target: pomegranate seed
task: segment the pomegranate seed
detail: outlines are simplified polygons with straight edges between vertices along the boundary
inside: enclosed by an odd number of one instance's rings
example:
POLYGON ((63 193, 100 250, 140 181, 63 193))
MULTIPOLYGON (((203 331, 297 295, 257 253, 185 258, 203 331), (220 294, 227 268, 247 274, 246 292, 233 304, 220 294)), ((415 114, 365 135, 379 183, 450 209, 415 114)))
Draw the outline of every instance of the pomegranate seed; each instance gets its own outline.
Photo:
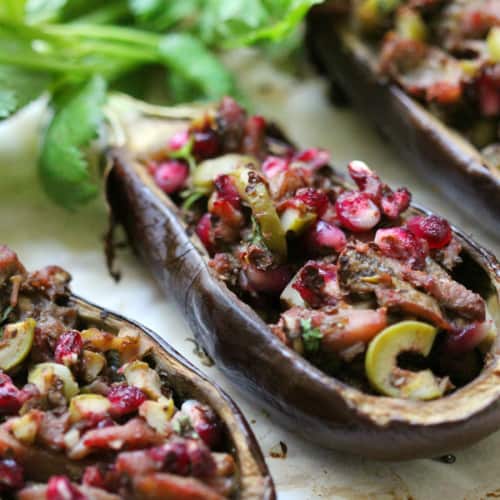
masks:
POLYGON ((378 201, 381 196, 383 185, 378 175, 373 172, 364 162, 355 160, 348 165, 348 170, 350 175, 360 190, 365 192, 371 196, 374 201, 378 201))
POLYGON ((383 212, 388 218, 393 219, 397 218, 402 213, 408 208, 411 201, 411 193, 405 188, 401 188, 393 192, 390 190, 384 193, 381 200, 381 207, 383 212))
POLYGON ((209 477, 215 474, 216 465, 209 448, 201 441, 192 439, 174 438, 161 447, 152 448, 149 452, 150 457, 155 461, 161 463, 161 470, 171 473, 184 476, 191 475, 197 477, 209 477))
POLYGON ((86 500, 86 496, 81 493, 76 486, 71 483, 69 479, 65 476, 52 476, 47 485, 46 500, 86 500))
POLYGON ((328 165, 330 161, 330 154, 325 150, 317 148, 311 148, 298 152, 293 156, 292 160, 307 164, 311 169, 317 169, 328 165))
POLYGON ((97 466, 87 466, 84 472, 82 479, 82 484, 98 488, 105 489, 105 480, 103 475, 100 470, 97 466))
POLYGON ((460 329, 448 333, 444 345, 444 349, 451 354, 460 354, 468 352, 472 350, 480 344, 482 340, 486 337, 491 328, 491 323, 487 321, 485 322, 474 322, 460 329))
POLYGON ((161 447, 152 448, 149 452, 150 456, 157 462, 162 463, 162 469, 171 473, 186 476, 190 474, 190 459, 187 447, 187 443, 185 439, 178 438, 174 438, 161 447))
POLYGON ((311 261, 305 264, 299 273, 297 278, 291 286, 298 291, 302 298, 310 307, 315 308, 321 307, 325 305, 335 305, 337 301, 335 292, 337 288, 337 272, 335 265, 311 261))
POLYGON ((205 159, 214 157, 218 154, 220 149, 219 140, 214 130, 209 129, 205 131, 195 131, 193 135, 194 135, 193 151, 195 155, 198 159, 205 159))
POLYGON ((240 208, 241 204, 241 200, 238 192, 231 178, 227 175, 219 175, 214 182, 216 190, 220 198, 227 201, 236 208, 240 208))
POLYGON ((329 202, 328 196, 323 192, 313 188, 301 188, 295 193, 295 198, 301 202, 314 212, 320 217, 325 213, 328 208, 329 202))
POLYGON ((155 181, 159 188, 167 194, 170 194, 180 190, 184 187, 189 174, 188 166, 184 163, 176 160, 169 160, 159 164, 156 169, 154 176, 155 181))
POLYGON ((311 228, 306 236, 307 245, 310 252, 316 255, 321 255, 325 253, 329 253, 333 250, 339 253, 344 249, 347 240, 345 234, 341 229, 334 225, 322 220, 320 220, 311 228))
POLYGON ((407 226, 408 228, 414 235, 427 241, 430 249, 439 249, 444 247, 449 244, 452 238, 452 232, 449 223, 444 219, 435 215, 425 217, 421 216, 415 217, 408 221, 407 226))
POLYGON ((405 228, 397 227, 377 230, 374 240, 375 243, 384 254, 388 256, 396 259, 409 261, 411 265, 416 265, 420 267, 423 263, 428 252, 428 248, 425 241, 417 237, 411 232, 405 228))
POLYGON ((495 67, 487 67, 477 83, 479 102, 481 113, 484 116, 496 116, 500 114, 500 75, 497 75, 498 71, 495 67))
POLYGON ((209 448, 207 447, 205 443, 198 440, 188 440, 187 445, 187 450, 189 457, 191 474, 196 477, 212 477, 215 473, 216 465, 209 448))
POLYGON ((376 226, 380 219, 380 211, 367 193, 361 192, 345 192, 339 196, 336 202, 335 207, 340 224, 344 227, 354 232, 361 232, 369 230, 376 226))
POLYGON ((69 366, 77 363, 83 349, 83 341, 79 332, 75 330, 69 330, 60 335, 57 341, 54 354, 54 358, 57 363, 63 364, 69 366))
POLYGON ((197 224, 195 232, 207 250, 208 252, 212 253, 214 249, 214 234, 212 222, 210 213, 205 213, 200 219, 197 224))
POLYGON ((136 387, 123 384, 112 386, 107 396, 111 403, 110 414, 117 417, 131 413, 136 411, 142 403, 146 401, 147 398, 143 391, 136 387))
POLYGON ((176 151, 180 150, 189 142, 190 138, 190 134, 188 130, 187 130, 177 132, 169 139, 168 144, 168 149, 171 151, 176 151))
POLYGON ((195 400, 187 400, 182 404, 181 411, 188 415, 193 428, 206 445, 210 447, 218 446, 221 436, 221 427, 217 416, 211 408, 195 400))
POLYGON ((264 161, 262 165, 262 169, 263 173, 268 177, 266 178, 271 178, 280 173, 287 171, 289 167, 289 161, 284 158, 273 156, 268 156, 264 161))
POLYGON ((18 412, 22 405, 25 399, 23 392, 18 389, 12 382, 11 378, 7 375, 3 373, 0 373, 0 414, 13 414, 18 412))
POLYGON ((0 461, 0 492, 19 489, 24 486, 24 468, 13 459, 7 458, 0 461))

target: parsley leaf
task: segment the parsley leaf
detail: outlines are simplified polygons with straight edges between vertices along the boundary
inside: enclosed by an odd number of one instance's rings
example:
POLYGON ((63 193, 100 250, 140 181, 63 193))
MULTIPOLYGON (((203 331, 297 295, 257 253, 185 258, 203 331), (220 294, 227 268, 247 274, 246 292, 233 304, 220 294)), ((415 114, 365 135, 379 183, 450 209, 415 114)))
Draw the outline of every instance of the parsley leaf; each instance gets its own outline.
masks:
POLYGON ((28 71, 17 67, 5 65, 0 65, 0 119, 6 118, 42 94, 51 81, 51 77, 46 73, 28 71))
MULTIPOLYGON (((160 43, 159 48, 163 61, 169 69, 175 73, 177 80, 177 86, 181 80, 188 88, 196 90, 203 98, 216 100, 226 95, 236 93, 236 86, 233 78, 230 73, 213 53, 208 50, 200 40, 187 33, 173 33, 165 36, 160 43)), ((174 100, 178 101, 178 95, 173 95, 174 100)))
POLYGON ((85 158, 81 148, 88 146, 91 141, 97 137, 98 128, 103 119, 103 113, 101 108, 106 98, 106 86, 104 80, 96 75, 75 93, 65 100, 64 105, 59 108, 51 122, 45 135, 39 165, 39 172, 44 187, 51 198, 58 203, 67 208, 72 209, 96 196, 98 192, 98 187, 88 162, 85 158))
POLYGON ((314 353, 318 351, 320 347, 321 342, 323 335, 318 328, 313 328, 310 319, 301 319, 302 337, 305 351, 309 353, 314 353))

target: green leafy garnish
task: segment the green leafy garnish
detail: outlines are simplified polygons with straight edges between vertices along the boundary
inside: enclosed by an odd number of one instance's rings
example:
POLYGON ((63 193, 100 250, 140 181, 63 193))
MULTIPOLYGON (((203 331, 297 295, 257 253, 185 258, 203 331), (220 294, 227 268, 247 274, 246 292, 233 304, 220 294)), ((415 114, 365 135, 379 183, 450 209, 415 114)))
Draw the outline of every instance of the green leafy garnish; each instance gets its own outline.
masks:
POLYGON ((175 73, 176 77, 181 79, 190 90, 210 99, 217 99, 225 95, 235 95, 236 87, 233 77, 217 58, 196 38, 192 35, 179 33, 165 36, 161 42, 159 48, 162 57, 169 68, 175 73))
MULTIPOLYGON (((160 103, 200 100, 216 100, 225 95, 241 96, 233 75, 220 60, 221 51, 230 48, 258 43, 261 48, 279 42, 289 50, 290 36, 310 7, 322 0, 106 0, 5 0, 0 3, 0 120, 8 117, 42 94, 49 95, 55 112, 46 132, 39 163, 43 185, 53 200, 68 208, 75 208, 88 201, 98 193, 97 173, 86 159, 83 151, 97 134, 97 129, 102 120, 101 107, 105 100, 105 89, 134 89, 135 97, 160 103)), ((185 159, 192 164, 192 159, 187 153, 185 159)))
POLYGON ((97 137, 99 127, 103 118, 102 106, 106 99, 106 83, 101 77, 95 76, 69 98, 64 103, 57 111, 46 133, 40 159, 39 170, 42 182, 47 192, 55 201, 68 208, 72 209, 94 197, 98 191, 98 186, 96 180, 97 172, 92 172, 91 166, 81 150, 97 137))
POLYGON ((45 73, 29 71, 17 67, 5 65, 0 65, 0 119, 7 117, 35 99, 44 92, 51 81, 51 76, 45 73))
POLYGON ((302 337, 305 351, 309 353, 314 353, 318 351, 320 347, 323 335, 317 327, 313 328, 312 326, 311 319, 301 319, 302 337))
POLYGON ((0 318, 0 326, 4 324, 6 321, 9 315, 12 311, 14 309, 13 306, 8 305, 4 310, 0 318))
POLYGON ((181 197, 185 198, 182 204, 182 208, 185 210, 189 210, 192 206, 194 204, 199 200, 206 196, 205 192, 189 190, 186 190, 181 193, 181 197))

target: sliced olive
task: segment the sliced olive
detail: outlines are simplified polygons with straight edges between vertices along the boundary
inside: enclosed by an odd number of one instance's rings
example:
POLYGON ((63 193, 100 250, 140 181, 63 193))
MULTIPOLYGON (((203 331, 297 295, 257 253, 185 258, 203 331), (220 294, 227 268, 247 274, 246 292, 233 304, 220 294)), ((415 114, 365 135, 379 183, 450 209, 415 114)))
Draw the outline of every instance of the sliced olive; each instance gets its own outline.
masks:
POLYGON ((193 187, 197 190, 209 194, 213 189, 214 180, 220 175, 233 173, 239 167, 251 164, 255 166, 258 164, 256 159, 250 156, 235 154, 227 154, 216 158, 203 161, 196 167, 192 173, 192 179, 193 187))
POLYGON ((487 39, 487 47, 490 58, 492 62, 496 63, 500 62, 500 27, 493 27, 489 32, 487 39))
POLYGON ((396 32, 402 37, 406 39, 418 41, 424 41, 427 37, 427 28, 422 18, 418 12, 410 9, 403 9, 398 12, 396 18, 396 32))
POLYGON ((78 393, 79 388, 70 370, 64 365, 51 362, 36 364, 30 371, 28 375, 28 382, 34 384, 42 394, 46 394, 57 379, 62 381, 65 398, 69 401, 74 396, 78 393))
POLYGON ((69 410, 70 418, 73 423, 87 418, 99 416, 103 417, 107 415, 111 405, 110 401, 104 396, 96 394, 80 394, 72 398, 70 403, 69 410))
POLYGON ((140 389, 151 398, 155 400, 159 399, 162 395, 161 388, 161 382, 158 373, 146 363, 141 361, 134 361, 134 362, 127 364, 124 369, 124 374, 128 384, 136 387, 140 389))
POLYGON ((362 28, 366 30, 372 30, 379 27, 383 22, 400 4, 402 0, 363 0, 356 9, 356 16, 360 23, 362 28))
POLYGON ((419 354, 425 357, 429 355, 437 333, 437 329, 426 323, 414 321, 404 321, 386 328, 373 339, 368 348, 365 360, 365 368, 367 376, 372 386, 380 393, 387 396, 418 400, 429 400, 443 396, 447 383, 447 379, 438 379, 429 369, 415 372, 398 367, 398 356, 403 353, 410 352, 419 354))
POLYGON ((310 224, 316 220, 316 215, 312 213, 302 213, 298 209, 292 208, 287 208, 281 215, 280 219, 283 230, 286 233, 292 233, 295 235, 299 235, 305 231, 310 224))
POLYGON ((240 196, 250 207, 254 216, 258 223, 264 240, 268 248, 282 259, 286 258, 287 252, 287 245, 284 231, 265 182, 256 171, 245 167, 241 167, 231 173, 240 196))
POLYGON ((17 366, 26 358, 30 351, 33 343, 36 323, 34 319, 29 318, 21 322, 6 325, 3 330, 3 334, 0 343, 0 370, 7 371, 17 366))

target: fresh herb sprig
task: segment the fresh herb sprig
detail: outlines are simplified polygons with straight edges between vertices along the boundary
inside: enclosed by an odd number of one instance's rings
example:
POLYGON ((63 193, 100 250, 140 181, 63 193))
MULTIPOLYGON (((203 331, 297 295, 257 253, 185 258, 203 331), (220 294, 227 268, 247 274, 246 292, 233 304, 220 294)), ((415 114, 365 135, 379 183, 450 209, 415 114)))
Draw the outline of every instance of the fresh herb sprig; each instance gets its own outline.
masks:
POLYGON ((166 0, 5 0, 0 3, 0 119, 6 118, 42 94, 50 94, 54 114, 45 134, 39 162, 40 177, 48 194, 61 205, 73 210, 98 194, 98 171, 87 158, 86 149, 97 135, 104 116, 102 109, 105 102, 107 89, 117 89, 147 100, 153 91, 169 103, 200 99, 215 100, 224 95, 239 95, 234 76, 219 59, 221 50, 253 44, 263 46, 285 40, 300 22, 310 7, 323 0, 185 0, 178 2, 166 0))

